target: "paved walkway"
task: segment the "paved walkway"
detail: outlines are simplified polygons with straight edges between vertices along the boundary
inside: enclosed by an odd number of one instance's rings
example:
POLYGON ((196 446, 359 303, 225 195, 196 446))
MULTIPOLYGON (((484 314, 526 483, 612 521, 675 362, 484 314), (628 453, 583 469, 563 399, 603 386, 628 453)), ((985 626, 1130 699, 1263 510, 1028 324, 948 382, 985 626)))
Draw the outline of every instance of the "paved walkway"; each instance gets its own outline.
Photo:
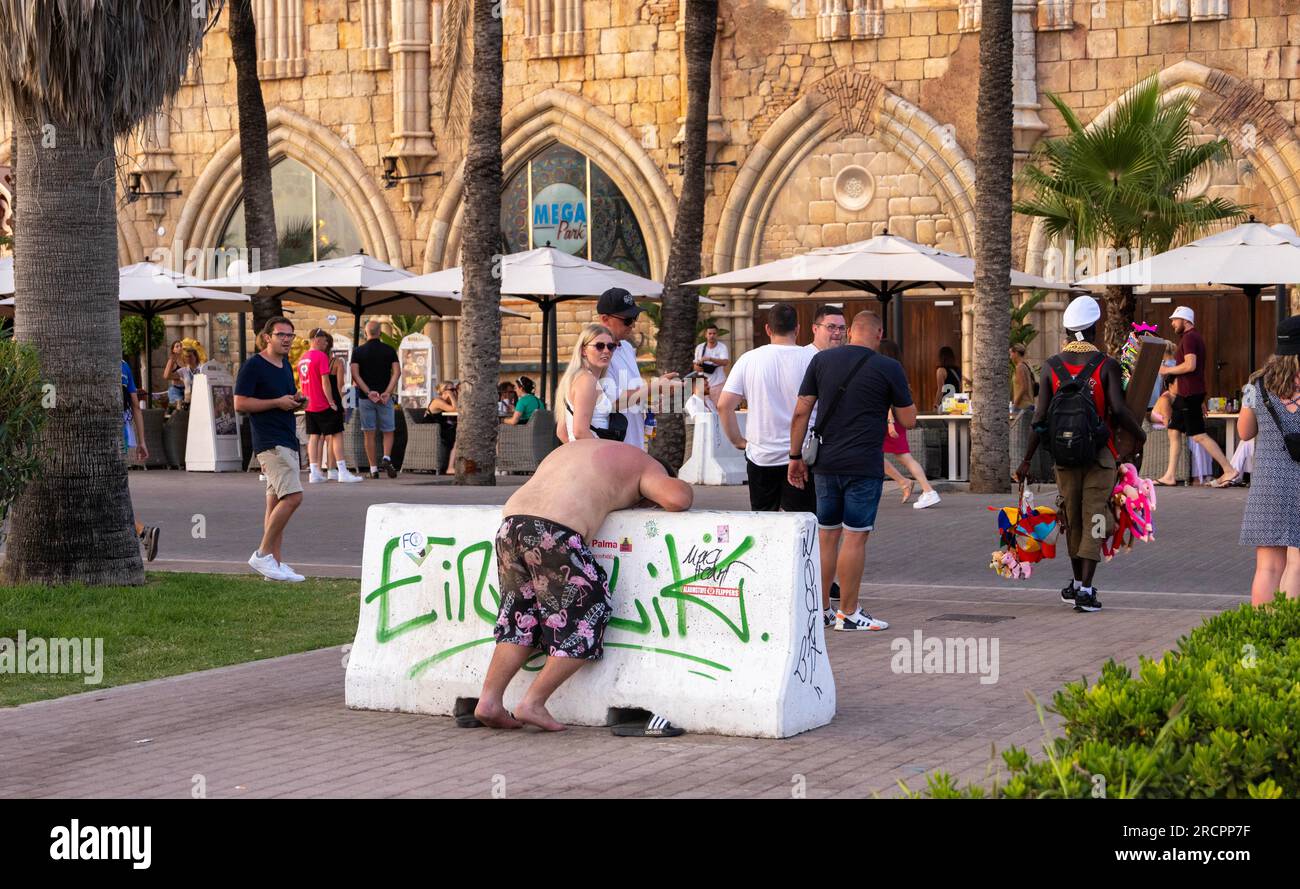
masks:
MULTIPOLYGON (((918 787, 927 772, 942 768, 972 782, 986 779, 992 745, 1020 744, 1037 753, 1044 734, 1025 691, 1046 702, 1065 680, 1096 675, 1106 657, 1135 663, 1139 654, 1157 655, 1209 615, 1247 600, 1254 555, 1236 544, 1244 492, 1181 489, 1162 493, 1158 540, 1101 567, 1098 578, 1104 612, 1078 615, 1056 600, 1065 565, 1059 560, 1024 583, 997 580, 985 566, 993 544, 994 517, 984 507, 1006 501, 950 492, 936 509, 917 512, 888 500, 870 544, 864 595, 870 610, 892 622, 889 631, 871 635, 828 634, 829 657, 837 680, 839 711, 833 724, 791 739, 772 741, 697 735, 665 740, 617 739, 601 729, 575 728, 559 735, 457 729, 451 719, 347 710, 343 703, 343 653, 330 649, 7 709, 0 718, 0 796, 188 796, 199 774, 209 796, 490 796, 495 789, 509 796, 788 796, 801 785, 810 797, 895 794, 899 779, 918 787), (982 685, 976 675, 897 675, 890 670, 891 642, 919 630, 926 635, 997 638, 1001 671, 996 684, 982 685)), ((260 517, 256 477, 132 473, 137 510, 167 527, 158 568, 239 570, 260 517), (183 532, 200 512, 207 522, 208 537, 195 539, 183 532)), ((510 489, 457 489, 416 477, 351 486, 312 486, 292 529, 287 549, 296 566, 345 575, 356 573, 365 508, 376 501, 500 503, 510 489)), ((744 489, 699 489, 698 506, 743 508, 744 489)))

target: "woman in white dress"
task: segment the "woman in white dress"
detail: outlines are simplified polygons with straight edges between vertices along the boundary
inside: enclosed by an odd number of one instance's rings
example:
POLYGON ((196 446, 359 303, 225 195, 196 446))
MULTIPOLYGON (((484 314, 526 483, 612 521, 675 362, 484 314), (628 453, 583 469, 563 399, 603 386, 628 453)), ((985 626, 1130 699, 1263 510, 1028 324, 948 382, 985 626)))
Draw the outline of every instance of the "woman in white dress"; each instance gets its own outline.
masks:
POLYGON ((618 392, 615 380, 607 374, 618 341, 607 327, 592 323, 583 328, 577 340, 567 369, 560 381, 558 390, 564 399, 564 408, 557 426, 557 435, 562 442, 600 437, 595 430, 608 430, 610 413, 615 412, 618 392))

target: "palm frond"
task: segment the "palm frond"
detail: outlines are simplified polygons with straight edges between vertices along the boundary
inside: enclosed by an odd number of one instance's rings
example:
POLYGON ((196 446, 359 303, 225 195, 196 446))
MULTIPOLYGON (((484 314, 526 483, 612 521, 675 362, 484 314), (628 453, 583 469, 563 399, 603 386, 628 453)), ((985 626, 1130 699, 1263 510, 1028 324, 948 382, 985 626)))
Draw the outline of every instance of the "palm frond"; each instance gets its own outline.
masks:
POLYGON ((48 0, 44 2, 0 3, 0 104, 17 109, 29 109, 60 129, 69 129, 82 144, 110 145, 115 137, 125 135, 179 89, 191 58, 223 5, 222 0, 199 4, 191 0, 134 0, 120 3, 103 0, 48 0))

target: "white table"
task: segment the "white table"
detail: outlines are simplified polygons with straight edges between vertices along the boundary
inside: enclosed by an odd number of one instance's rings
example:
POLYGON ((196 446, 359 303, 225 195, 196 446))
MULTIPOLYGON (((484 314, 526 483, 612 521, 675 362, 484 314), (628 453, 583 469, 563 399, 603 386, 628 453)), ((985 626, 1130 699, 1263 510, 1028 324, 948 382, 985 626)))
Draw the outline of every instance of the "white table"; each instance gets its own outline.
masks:
POLYGON ((926 414, 917 416, 917 421, 943 421, 947 427, 948 441, 948 480, 953 481, 967 481, 970 444, 970 428, 971 414, 926 414))
POLYGON ((1225 420, 1225 455, 1230 461, 1236 451, 1237 443, 1236 426, 1238 417, 1238 413, 1229 413, 1211 412, 1206 415, 1207 420, 1225 420))

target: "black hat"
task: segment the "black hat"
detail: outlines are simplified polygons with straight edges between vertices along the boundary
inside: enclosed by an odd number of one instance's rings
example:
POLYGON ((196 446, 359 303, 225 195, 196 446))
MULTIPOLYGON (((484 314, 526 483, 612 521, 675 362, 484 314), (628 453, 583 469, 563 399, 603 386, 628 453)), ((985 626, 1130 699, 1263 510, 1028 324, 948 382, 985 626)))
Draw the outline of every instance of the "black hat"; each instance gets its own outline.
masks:
POLYGON ((1275 355, 1300 355, 1300 315, 1294 315, 1285 319, 1278 325, 1276 350, 1275 355))
POLYGON ((614 287, 607 290, 597 299, 596 315, 607 315, 616 316, 629 321, 637 317, 643 310, 635 301, 632 295, 626 289, 614 287))

